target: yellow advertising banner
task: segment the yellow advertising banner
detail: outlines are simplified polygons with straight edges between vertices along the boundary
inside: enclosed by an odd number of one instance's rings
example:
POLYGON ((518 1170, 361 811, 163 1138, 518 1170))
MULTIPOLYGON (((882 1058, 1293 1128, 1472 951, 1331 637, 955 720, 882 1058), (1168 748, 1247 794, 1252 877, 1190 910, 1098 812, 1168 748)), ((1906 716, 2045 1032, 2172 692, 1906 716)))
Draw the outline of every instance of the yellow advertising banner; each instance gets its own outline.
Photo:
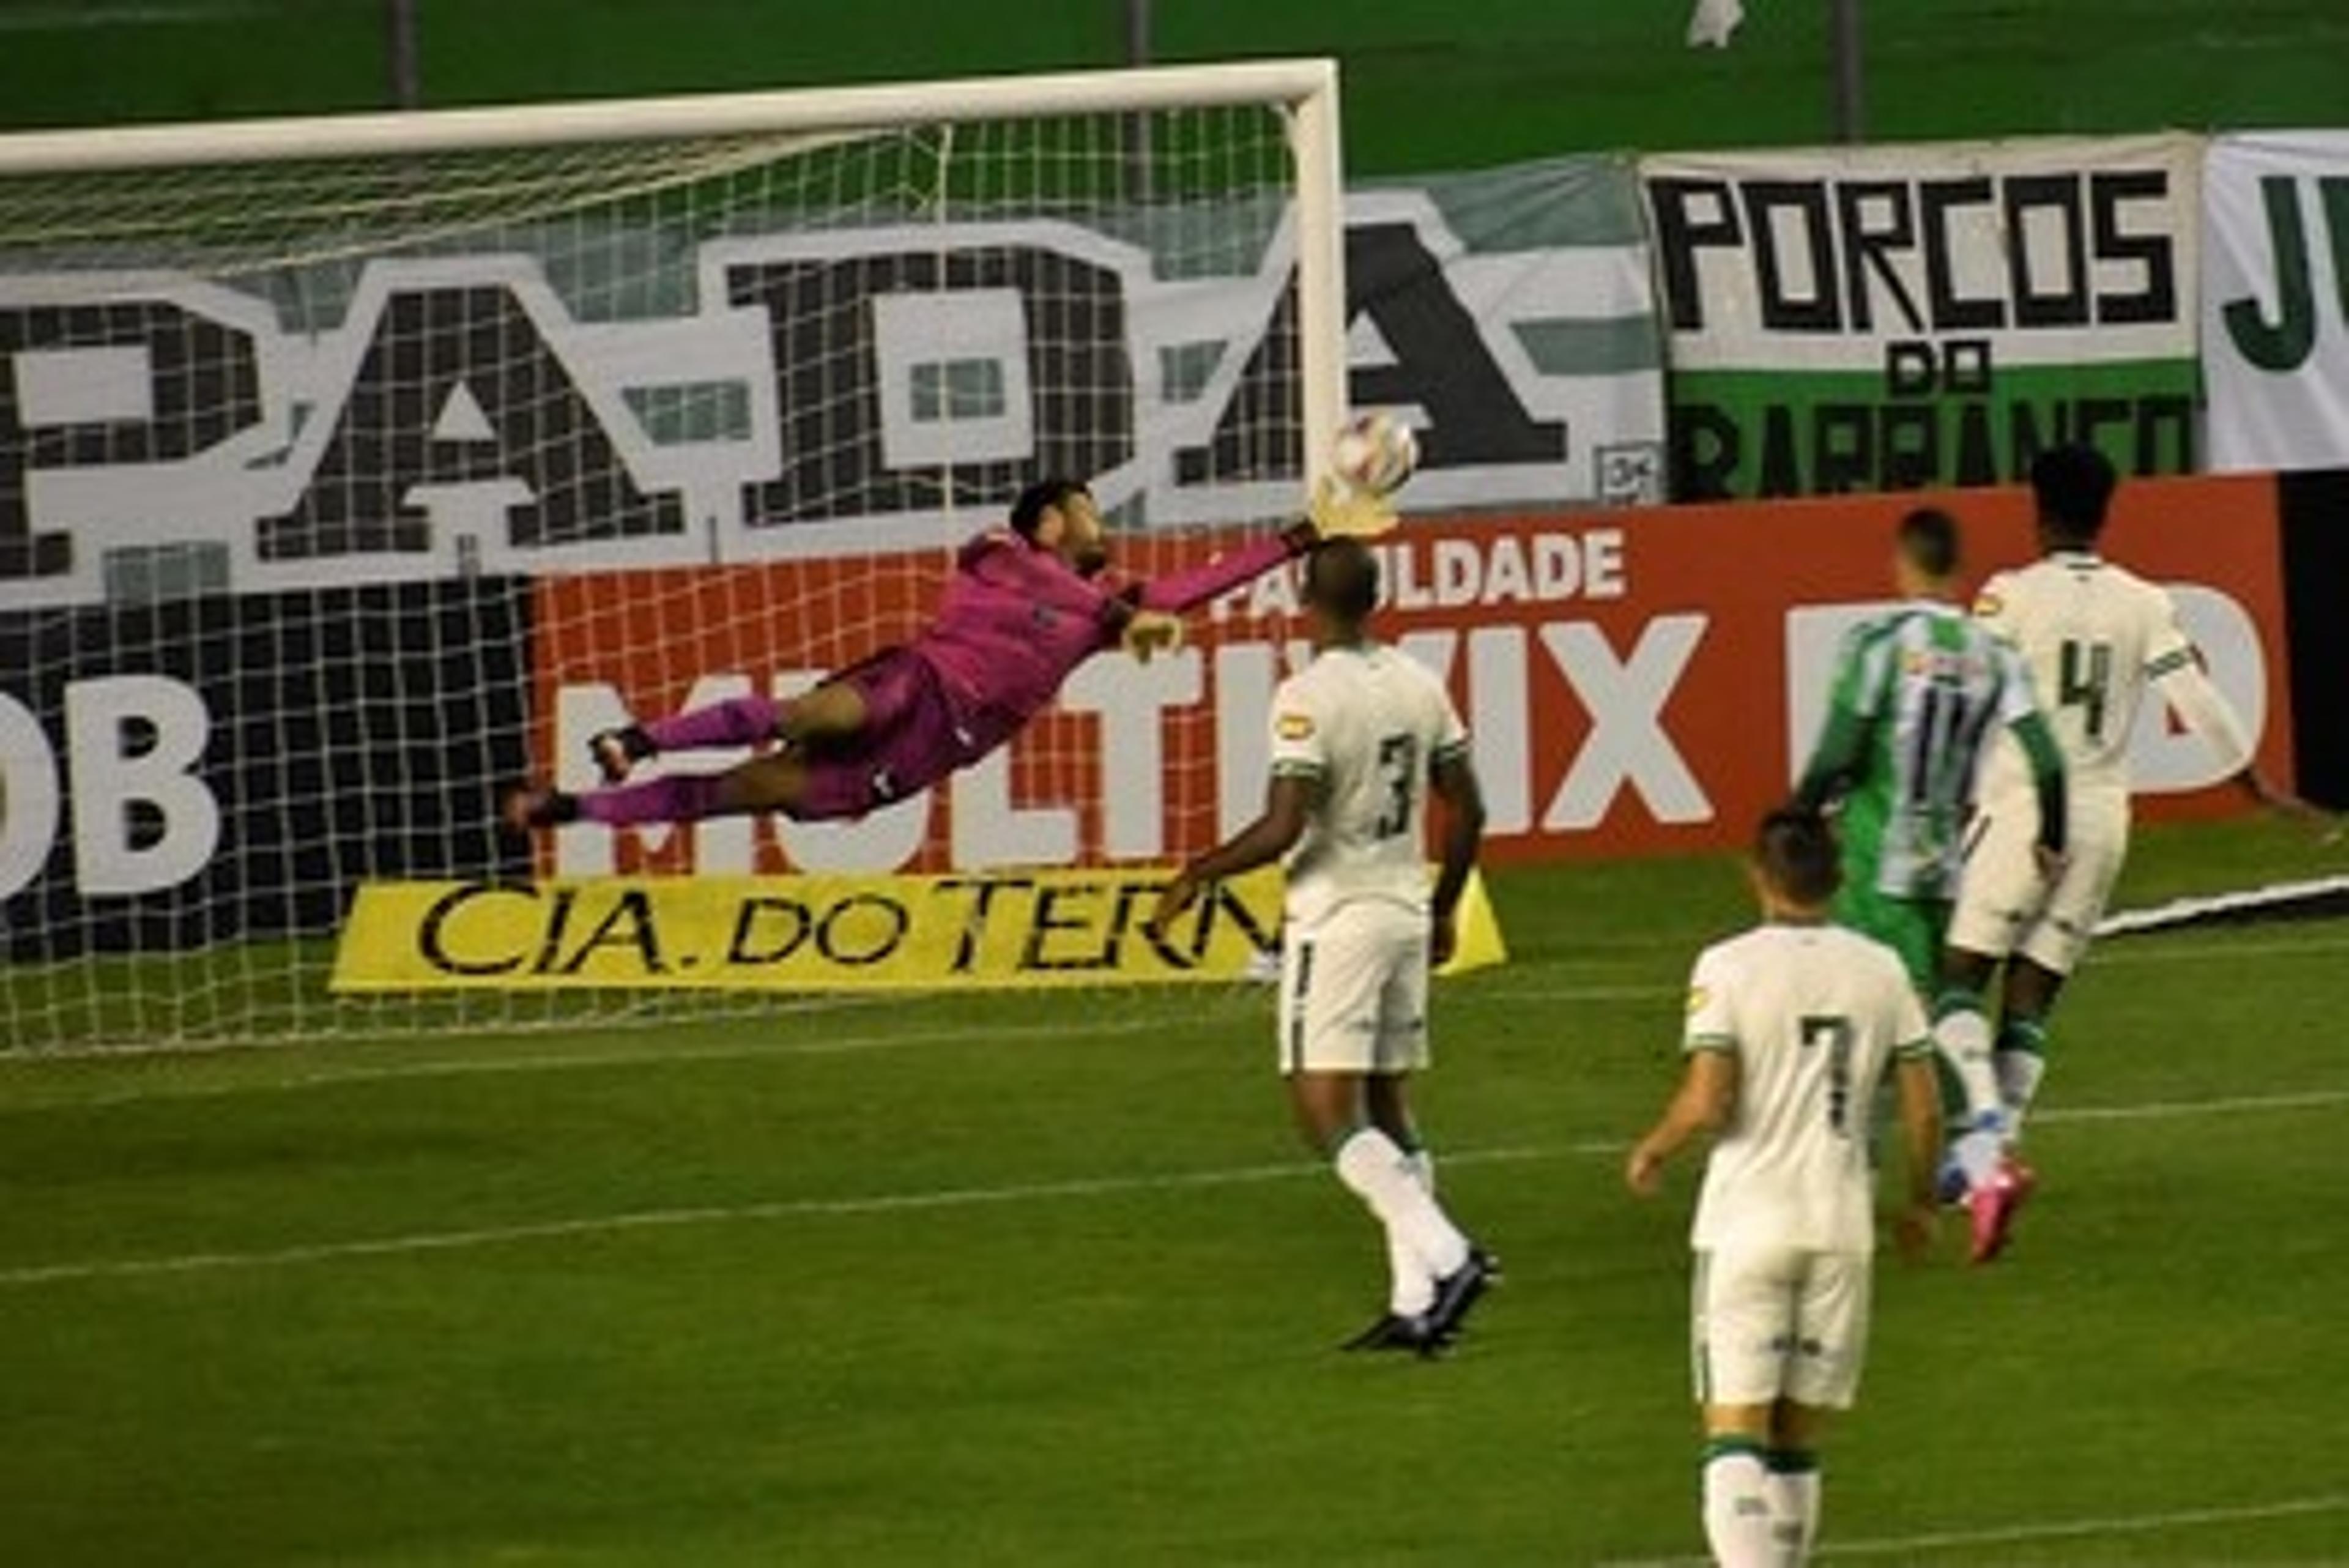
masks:
POLYGON ((1143 926, 1170 873, 1161 867, 926 876, 616 877, 541 883, 406 882, 363 885, 343 929, 331 985, 338 992, 482 988, 780 988, 796 991, 899 990, 1239 979, 1276 947, 1280 921, 1281 878, 1274 868, 1220 886, 1156 939, 1143 926))
MULTIPOLYGON (((341 935, 330 987, 338 993, 459 989, 671 988, 905 991, 1237 980, 1268 972, 1280 931, 1281 876, 1272 867, 1214 888, 1160 937, 1143 927, 1171 872, 1163 867, 926 876, 613 877, 530 884, 461 881, 370 883, 360 888, 341 935)), ((1461 968, 1501 961, 1499 936, 1480 886, 1472 886, 1462 912, 1461 968)))

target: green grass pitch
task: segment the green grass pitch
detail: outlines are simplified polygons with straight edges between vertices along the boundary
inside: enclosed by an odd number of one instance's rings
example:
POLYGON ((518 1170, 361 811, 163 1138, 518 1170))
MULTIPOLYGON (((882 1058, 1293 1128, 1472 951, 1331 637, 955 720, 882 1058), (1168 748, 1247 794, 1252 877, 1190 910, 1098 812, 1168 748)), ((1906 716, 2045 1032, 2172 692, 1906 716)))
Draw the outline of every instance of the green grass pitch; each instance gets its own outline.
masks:
MULTIPOLYGON (((1693 1165, 1651 1206, 1621 1192, 1619 1157, 1668 1091, 1684 970, 1697 945, 1747 918, 1733 868, 1708 859, 1511 872, 1494 882, 1516 961, 1444 988, 1423 1106, 1448 1199, 1510 1265, 1458 1356, 1429 1366, 1336 1353, 1381 1300, 1382 1266, 1370 1221, 1291 1145, 1271 1069, 1267 996, 1251 990, 857 1004, 743 1024, 0 1064, 0 1562, 47 1568, 290 1564, 1532 1564, 1670 1559, 1699 1552, 1684 1366, 1683 1241, 1693 1165)), ((2314 1562, 2349 1558, 2349 1500, 2335 1431, 2349 1260, 2341 1214, 2349 926, 2332 921, 2116 940, 2095 952, 2062 1013, 2045 1112, 2030 1138, 2046 1183, 2005 1263, 1883 1269, 1869 1384, 1829 1447, 1826 1542, 1860 1559, 1959 1563, 2314 1562)), ((2349 864, 2284 827, 2246 824, 2142 834, 2127 901, 2349 864)))

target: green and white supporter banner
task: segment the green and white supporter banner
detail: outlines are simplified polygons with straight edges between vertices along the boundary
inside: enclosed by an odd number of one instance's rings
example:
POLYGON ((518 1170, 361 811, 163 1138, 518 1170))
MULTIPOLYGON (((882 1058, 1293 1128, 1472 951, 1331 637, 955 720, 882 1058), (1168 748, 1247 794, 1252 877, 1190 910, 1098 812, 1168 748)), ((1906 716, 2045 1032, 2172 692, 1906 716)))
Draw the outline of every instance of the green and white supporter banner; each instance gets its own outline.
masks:
MULTIPOLYGON (((1423 461, 1403 500, 1413 510, 1574 504, 1631 504, 1663 501, 1664 400, 1663 347, 1636 170, 1625 158, 1579 155, 1349 190, 1346 199, 1350 393, 1354 409, 1392 408, 1418 428, 1423 461)), ((1244 319, 1244 291, 1241 299, 1218 310, 1244 319)))
POLYGON ((2210 467, 2217 470, 2287 470, 2349 465, 2349 131, 2299 131, 2220 137, 2209 145, 2204 186, 2207 254, 2203 287, 2203 345, 2210 467))
POLYGON ((2184 473, 2196 470, 2198 139, 2170 135, 1661 156, 1641 161, 1669 342, 1672 495, 1685 501, 2001 483, 2021 476, 2035 452, 2064 441, 2091 440, 2129 474, 2184 473))

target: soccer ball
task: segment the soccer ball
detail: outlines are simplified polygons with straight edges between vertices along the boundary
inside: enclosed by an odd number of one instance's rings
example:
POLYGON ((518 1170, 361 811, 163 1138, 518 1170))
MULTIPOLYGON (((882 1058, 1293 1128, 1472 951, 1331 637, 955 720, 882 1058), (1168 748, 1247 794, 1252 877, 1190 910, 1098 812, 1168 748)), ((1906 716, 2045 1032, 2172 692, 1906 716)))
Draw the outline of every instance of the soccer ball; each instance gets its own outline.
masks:
POLYGON ((1353 491, 1381 497, 1399 488, 1413 472, 1418 458, 1417 441, 1410 427, 1390 414, 1371 411, 1355 417, 1339 432, 1333 451, 1333 469, 1340 479, 1353 491))

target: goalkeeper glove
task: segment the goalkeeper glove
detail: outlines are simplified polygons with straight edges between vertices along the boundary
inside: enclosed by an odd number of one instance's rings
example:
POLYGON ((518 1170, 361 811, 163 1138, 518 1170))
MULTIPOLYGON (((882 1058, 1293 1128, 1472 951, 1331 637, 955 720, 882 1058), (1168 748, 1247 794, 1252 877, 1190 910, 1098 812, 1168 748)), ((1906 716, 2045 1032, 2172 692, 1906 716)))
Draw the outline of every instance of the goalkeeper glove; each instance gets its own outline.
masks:
POLYGON ((1398 517, 1384 496, 1350 488, 1333 475, 1325 475, 1317 483, 1307 514, 1318 538, 1371 538, 1384 535, 1398 525, 1398 517))
POLYGON ((1163 611, 1141 609, 1135 611, 1126 621, 1121 635, 1123 648, 1139 661, 1146 663, 1158 652, 1172 652, 1179 649, 1184 637, 1184 623, 1178 616, 1163 611))

